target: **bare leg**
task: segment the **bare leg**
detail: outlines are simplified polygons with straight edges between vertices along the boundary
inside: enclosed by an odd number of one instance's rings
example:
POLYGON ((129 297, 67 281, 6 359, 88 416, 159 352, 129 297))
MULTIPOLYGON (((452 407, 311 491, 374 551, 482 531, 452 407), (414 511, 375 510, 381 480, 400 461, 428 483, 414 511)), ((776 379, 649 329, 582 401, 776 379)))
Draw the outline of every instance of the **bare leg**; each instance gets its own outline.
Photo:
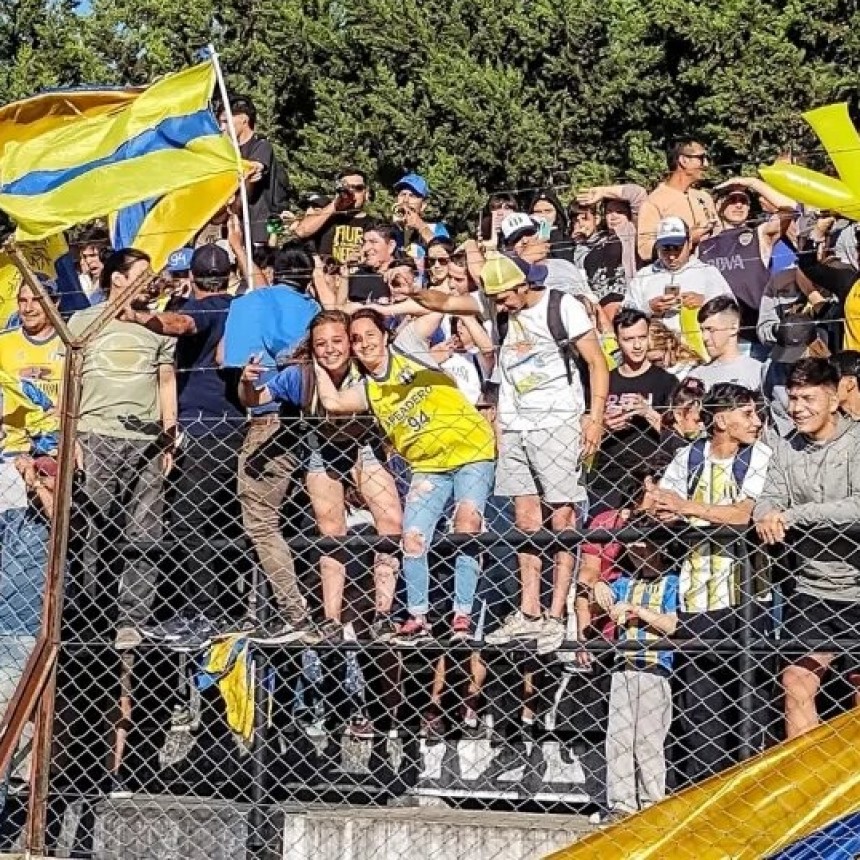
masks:
MULTIPOLYGON (((556 553, 554 560, 554 575, 552 600, 550 615, 556 618, 564 618, 572 580, 574 555, 570 552, 562 550, 556 553)), ((575 510, 572 505, 560 505, 553 510, 551 520, 551 528, 556 532, 571 528, 575 525, 575 510)))
MULTIPOLYGON (((345 496, 342 482, 334 479, 321 472, 310 472, 305 481, 319 532, 323 536, 346 536, 345 496)), ((333 620, 340 623, 341 618, 346 568, 342 560, 334 555, 322 555, 320 561, 320 570, 322 589, 324 616, 327 620, 333 620)))
MULTIPOLYGON (((521 600, 521 610, 527 615, 536 617, 541 615, 540 590, 542 565, 540 556, 531 552, 519 551, 518 556, 522 589, 521 600)), ((515 522, 518 529, 527 532, 536 532, 541 529, 543 522, 541 503, 537 495, 515 497, 515 522)))
MULTIPOLYGON (((355 473, 357 487, 369 509, 376 525, 377 533, 381 535, 399 535, 402 530, 402 508, 393 477, 382 464, 370 465, 362 464, 355 473)), ((390 613, 394 598, 397 574, 399 570, 399 562, 395 555, 388 553, 376 553, 374 561, 375 600, 376 611, 382 614, 390 613)))
POLYGON ((823 675, 833 660, 834 654, 809 654, 796 663, 788 666, 783 671, 782 678, 785 694, 785 723, 787 740, 793 739, 816 727, 819 721, 815 700, 823 675))

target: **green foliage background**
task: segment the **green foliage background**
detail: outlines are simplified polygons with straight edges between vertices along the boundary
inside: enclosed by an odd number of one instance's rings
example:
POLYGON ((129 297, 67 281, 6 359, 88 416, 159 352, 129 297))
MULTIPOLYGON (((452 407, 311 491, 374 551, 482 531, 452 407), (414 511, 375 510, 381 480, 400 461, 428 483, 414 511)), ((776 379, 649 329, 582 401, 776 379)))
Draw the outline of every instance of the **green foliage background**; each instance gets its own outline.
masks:
MULTIPOLYGON (((436 205, 461 224, 481 206, 487 190, 590 183, 619 178, 651 183, 661 174, 666 140, 691 131, 709 143, 721 176, 769 160, 786 147, 806 153, 817 148, 799 116, 804 109, 846 98, 856 107, 860 48, 860 5, 854 0, 454 0, 441 4, 420 0, 88 0, 5 0, 0 6, 0 102, 10 101, 49 87, 144 82, 194 61, 197 50, 211 40, 218 48, 232 89, 253 96, 261 111, 260 127, 278 145, 297 190, 327 189, 339 164, 357 163, 388 187, 406 168, 420 169, 437 191, 436 205)), ((389 202, 383 193, 376 203, 383 210, 389 202)))

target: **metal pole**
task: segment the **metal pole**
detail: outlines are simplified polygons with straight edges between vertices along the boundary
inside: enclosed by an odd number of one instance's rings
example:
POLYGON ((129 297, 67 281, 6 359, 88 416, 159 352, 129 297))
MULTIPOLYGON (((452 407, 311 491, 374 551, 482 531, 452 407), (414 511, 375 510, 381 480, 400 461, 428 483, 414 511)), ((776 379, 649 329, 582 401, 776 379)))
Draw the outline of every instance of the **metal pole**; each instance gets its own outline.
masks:
POLYGON ((29 267, 29 263, 14 239, 10 238, 4 244, 4 250, 21 274, 24 283, 34 292, 51 324, 65 345, 69 345, 73 339, 65 322, 59 312, 57 305, 45 293, 42 283, 29 267))
POLYGON ((235 150, 239 187, 240 200, 242 205, 242 213, 246 262, 246 279, 249 291, 254 290, 254 266, 252 248, 250 212, 247 188, 245 181, 245 170, 239 143, 233 122, 233 115, 223 74, 218 56, 213 44, 208 44, 207 49, 211 57, 221 98, 223 103, 223 108, 228 120, 229 133, 235 150))
POLYGON ((755 737, 756 721, 753 713, 755 697, 755 690, 754 686, 756 667, 750 646, 754 637, 753 628, 755 617, 755 608, 751 552, 752 548, 748 540, 742 539, 737 544, 742 552, 741 575, 741 610, 742 626, 740 640, 741 648, 738 667, 740 690, 739 704, 740 710, 740 720, 739 735, 741 743, 739 753, 740 760, 746 760, 756 753, 755 737))
MULTIPOLYGON (((55 487, 41 633, 50 648, 59 649, 63 603, 65 566, 67 554, 76 458, 77 429, 80 410, 84 348, 115 317, 116 313, 152 282, 156 275, 150 269, 139 278, 111 297, 97 318, 77 341, 73 340, 63 320, 57 328, 67 347, 62 386, 60 413, 61 418, 57 476, 55 487)), ((30 854, 43 854, 45 845, 45 834, 54 716, 55 712, 57 659, 52 661, 40 700, 34 735, 27 832, 27 847, 30 854)), ((12 246, 10 255, 27 282, 43 298, 43 303, 51 304, 41 290, 41 284, 33 274, 19 250, 12 246)))
MULTIPOLYGON (((80 402, 83 355, 80 345, 71 344, 68 350, 65 363, 61 401, 61 431, 58 458, 58 472, 54 496, 54 509, 51 527, 42 624, 42 632, 50 645, 59 646, 63 602, 64 574, 67 551, 75 467, 75 453, 80 402)), ((56 685, 56 662, 54 662, 40 701, 34 736, 27 835, 27 848, 31 854, 38 855, 44 853, 47 803, 48 796, 56 685)))

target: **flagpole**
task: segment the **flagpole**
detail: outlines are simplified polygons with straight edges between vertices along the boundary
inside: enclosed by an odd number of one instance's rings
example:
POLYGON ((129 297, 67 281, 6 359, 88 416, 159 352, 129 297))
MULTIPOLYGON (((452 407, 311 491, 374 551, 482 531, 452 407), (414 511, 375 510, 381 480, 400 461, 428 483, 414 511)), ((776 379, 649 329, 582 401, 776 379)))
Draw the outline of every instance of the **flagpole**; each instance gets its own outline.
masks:
POLYGON ((223 104, 223 110, 227 117, 230 137, 234 146, 239 178, 239 191, 242 208, 242 215, 246 263, 246 270, 245 275, 248 291, 254 290, 254 269, 249 202, 240 147, 233 121, 233 114, 225 82, 217 53, 213 44, 208 44, 207 49, 212 60, 218 86, 223 104))

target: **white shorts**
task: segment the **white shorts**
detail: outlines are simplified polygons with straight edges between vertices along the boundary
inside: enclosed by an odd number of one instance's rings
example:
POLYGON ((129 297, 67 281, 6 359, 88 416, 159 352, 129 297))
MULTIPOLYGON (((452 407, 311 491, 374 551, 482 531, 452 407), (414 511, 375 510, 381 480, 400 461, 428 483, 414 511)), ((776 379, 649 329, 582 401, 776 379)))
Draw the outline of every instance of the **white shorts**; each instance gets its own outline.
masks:
POLYGON ((582 481, 581 450, 581 434, 578 421, 547 429, 539 429, 522 432, 502 431, 499 442, 499 456, 496 474, 495 495, 503 497, 516 497, 537 495, 548 504, 575 504, 587 501, 587 493, 582 481))

